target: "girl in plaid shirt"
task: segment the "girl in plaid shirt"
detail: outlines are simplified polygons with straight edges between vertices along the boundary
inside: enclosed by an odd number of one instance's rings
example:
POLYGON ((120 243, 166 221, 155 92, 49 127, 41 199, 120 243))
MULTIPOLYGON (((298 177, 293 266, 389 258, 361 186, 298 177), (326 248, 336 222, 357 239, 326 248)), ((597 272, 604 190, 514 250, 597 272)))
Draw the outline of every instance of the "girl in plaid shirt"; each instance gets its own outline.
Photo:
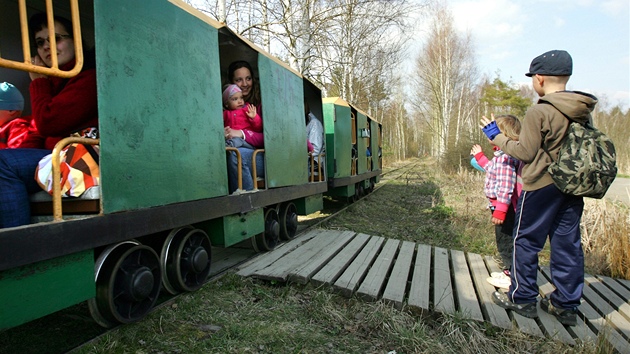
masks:
MULTIPOLYGON (((488 282, 497 287, 509 289, 510 281, 510 270, 512 262, 513 244, 512 237, 516 204, 522 188, 522 182, 520 178, 522 163, 495 147, 494 157, 489 161, 483 153, 480 145, 476 144, 472 146, 471 153, 475 160, 486 172, 484 192, 489 201, 489 208, 492 212, 492 222, 495 226, 495 233, 497 246, 503 265, 503 271, 492 274, 488 282)), ((497 126, 503 134, 514 140, 518 140, 521 127, 520 121, 514 115, 502 115, 495 118, 497 126)))

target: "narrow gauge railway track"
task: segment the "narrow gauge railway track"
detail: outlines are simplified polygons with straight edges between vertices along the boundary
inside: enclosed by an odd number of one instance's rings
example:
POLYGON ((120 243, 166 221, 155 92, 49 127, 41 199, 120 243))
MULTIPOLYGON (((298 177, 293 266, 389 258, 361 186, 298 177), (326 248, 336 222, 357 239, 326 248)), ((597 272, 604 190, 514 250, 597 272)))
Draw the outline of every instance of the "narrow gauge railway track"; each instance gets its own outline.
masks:
MULTIPOLYGON (((87 304, 83 303, 20 326, 0 332, 0 354, 9 353, 60 353, 71 352, 88 344, 99 338, 105 336, 112 331, 121 329, 122 325, 107 329, 99 326, 90 316, 87 304)), ((227 248, 213 247, 211 271, 207 282, 215 281, 236 267, 255 258, 260 254, 244 243, 241 247, 233 247, 227 248)), ((334 218, 353 204, 326 201, 324 209, 325 217, 314 219, 300 220, 296 238, 309 231, 334 218)), ((416 165, 406 164, 383 172, 381 182, 376 185, 373 192, 378 190, 391 181, 402 178, 416 165)), ((156 305, 150 312, 156 311, 177 301, 180 295, 189 294, 185 292, 175 295, 161 295, 156 305)))

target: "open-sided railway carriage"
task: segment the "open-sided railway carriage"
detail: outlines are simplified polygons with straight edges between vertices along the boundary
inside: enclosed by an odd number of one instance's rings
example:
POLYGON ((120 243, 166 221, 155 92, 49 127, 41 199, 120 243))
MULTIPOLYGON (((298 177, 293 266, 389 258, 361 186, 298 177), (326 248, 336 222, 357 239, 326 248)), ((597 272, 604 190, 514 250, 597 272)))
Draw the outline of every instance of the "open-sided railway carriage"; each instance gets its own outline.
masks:
MULTIPOLYGON (((82 39, 96 50, 101 185, 86 195, 74 199, 36 195, 32 198, 33 224, 0 230, 0 329, 13 327, 86 300, 96 322, 106 327, 139 320, 153 308, 161 289, 173 293, 196 290, 205 282, 211 266, 211 247, 252 247, 260 251, 270 250, 281 240, 295 237, 298 217, 322 209, 325 194, 353 199, 372 189, 381 171, 381 125, 341 99, 321 99, 321 90, 298 73, 227 28, 180 1, 74 0, 57 1, 49 8, 44 0, 0 0, 0 80, 14 83, 26 97, 28 115, 28 75, 23 71, 40 70, 31 65, 25 48, 32 47, 24 21, 35 12, 48 11, 80 23, 82 39), (254 191, 229 195, 223 130, 221 92, 228 65, 235 60, 247 60, 253 67, 261 89, 264 141, 265 174, 254 191), (323 173, 309 173, 304 114, 304 101, 319 119, 323 119, 326 135, 326 164, 323 173)), ((46 71, 47 75, 69 75, 64 73, 46 71)))

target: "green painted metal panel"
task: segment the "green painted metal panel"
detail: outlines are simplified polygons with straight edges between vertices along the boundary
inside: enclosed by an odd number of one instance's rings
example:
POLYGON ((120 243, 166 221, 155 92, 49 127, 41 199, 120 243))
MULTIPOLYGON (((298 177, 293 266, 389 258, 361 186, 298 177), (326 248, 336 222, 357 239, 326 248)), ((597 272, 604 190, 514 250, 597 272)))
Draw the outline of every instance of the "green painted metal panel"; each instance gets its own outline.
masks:
POLYGON ((258 60, 258 66, 262 99, 263 118, 267 188, 304 184, 308 181, 306 130, 304 115, 303 80, 295 74, 269 58, 259 55, 258 60))
POLYGON ((379 128, 379 123, 373 120, 369 120, 370 126, 371 137, 370 142, 370 148, 372 156, 373 170, 381 169, 380 163, 379 161, 378 154, 379 128))
POLYGON ((166 1, 96 0, 95 5, 95 29, 97 60, 97 80, 101 145, 100 157, 103 207, 105 213, 141 208, 212 197, 227 194, 227 172, 223 136, 220 71, 218 49, 218 31, 213 27, 166 1))
POLYGON ((40 262, 5 271, 0 273, 0 330, 16 326, 84 301, 95 296, 94 269, 94 257, 92 249, 87 251, 40 262))
POLYGON ((337 188, 329 189, 327 193, 326 194, 330 196, 334 196, 349 197, 353 196, 355 193, 355 184, 350 184, 350 185, 338 187, 337 188))
POLYGON ((326 174, 328 178, 334 177, 335 173, 335 157, 334 155, 336 147, 335 146, 335 134, 334 130, 335 126, 335 105, 331 104, 322 104, 322 110, 323 122, 325 133, 325 142, 327 154, 326 161, 326 174))
POLYGON ((201 223, 194 226, 205 231, 209 236, 213 246, 229 247, 264 231, 264 211, 262 208, 251 211, 247 213, 230 215, 225 217, 211 220, 201 223))
POLYGON ((333 178, 346 177, 350 176, 351 170, 352 147, 351 132, 351 123, 350 108, 346 106, 338 105, 331 103, 323 103, 324 119, 324 123, 326 135, 327 159, 328 177, 333 178), (330 152, 334 152, 334 156, 331 156, 330 152))
POLYGON ((358 154, 357 173, 360 174, 367 172, 367 144, 368 138, 362 137, 362 133, 368 127, 367 120, 367 116, 357 111, 356 116, 356 121, 357 127, 356 131, 357 135, 357 144, 358 154))
POLYGON ((319 211, 323 209, 323 194, 317 194, 298 199, 294 201, 297 211, 298 215, 308 215, 315 212, 319 211))

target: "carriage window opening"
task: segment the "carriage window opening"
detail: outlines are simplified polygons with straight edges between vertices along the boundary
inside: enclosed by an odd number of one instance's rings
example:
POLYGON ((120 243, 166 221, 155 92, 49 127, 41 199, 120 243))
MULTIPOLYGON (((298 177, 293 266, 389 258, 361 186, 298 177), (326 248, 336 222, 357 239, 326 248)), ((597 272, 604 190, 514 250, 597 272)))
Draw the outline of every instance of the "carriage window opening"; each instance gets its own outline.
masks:
POLYGON ((51 56, 52 63, 51 67, 39 66, 34 64, 31 60, 32 56, 26 5, 25 1, 19 1, 20 29, 22 40, 23 62, 2 58, 0 52, 0 67, 38 73, 49 76, 54 76, 64 78, 70 78, 75 76, 81 71, 84 61, 78 0, 70 0, 71 15, 71 19, 73 27, 73 34, 64 35, 54 34, 54 14, 51 1, 46 1, 46 12, 48 23, 49 34, 48 38, 43 38, 36 40, 34 44, 39 48, 43 47, 46 41, 50 43, 52 58, 51 56), (56 43, 62 40, 70 39, 70 37, 74 39, 76 64, 74 68, 69 71, 64 71, 59 69, 57 51, 52 42, 56 43))

